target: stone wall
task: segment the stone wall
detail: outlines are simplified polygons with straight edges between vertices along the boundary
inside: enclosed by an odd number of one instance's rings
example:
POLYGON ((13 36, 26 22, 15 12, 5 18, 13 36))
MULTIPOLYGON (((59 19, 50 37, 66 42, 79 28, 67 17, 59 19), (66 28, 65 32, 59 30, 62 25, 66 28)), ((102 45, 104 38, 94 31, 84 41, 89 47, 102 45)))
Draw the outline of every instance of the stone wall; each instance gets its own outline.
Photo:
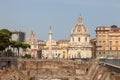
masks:
POLYGON ((41 78, 45 79, 46 77, 47 76, 52 79, 53 78, 62 79, 60 78, 64 79, 68 79, 69 77, 72 78, 70 77, 76 78, 76 76, 83 75, 87 74, 86 73, 86 69, 88 68, 89 64, 84 62, 79 61, 65 60, 36 60, 38 61, 34 60, 30 61, 32 60, 19 60, 18 63, 19 63, 18 66, 19 70, 24 71, 24 74, 28 75, 30 77, 40 78, 43 79, 41 78))
POLYGON ((11 66, 12 65, 13 65, 17 67, 18 63, 17 62, 17 58, 11 57, 0 57, 0 69, 3 69, 11 66))
POLYGON ((100 64, 96 61, 91 61, 85 62, 87 61, 70 60, 34 60, 22 59, 18 59, 17 62, 18 62, 17 67, 13 65, 10 66, 12 67, 5 69, 7 70, 1 70, 0 73, 0 80, 119 80, 120 76, 120 73, 118 73, 111 71, 103 65, 98 65, 100 64))

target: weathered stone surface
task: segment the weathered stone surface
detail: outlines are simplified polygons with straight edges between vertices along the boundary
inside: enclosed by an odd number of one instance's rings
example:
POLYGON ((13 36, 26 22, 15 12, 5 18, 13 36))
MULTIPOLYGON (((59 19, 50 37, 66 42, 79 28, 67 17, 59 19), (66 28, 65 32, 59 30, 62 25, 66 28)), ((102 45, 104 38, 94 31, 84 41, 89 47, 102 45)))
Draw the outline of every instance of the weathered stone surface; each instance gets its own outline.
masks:
POLYGON ((82 62, 82 61, 65 60, 32 60, 18 59, 17 62, 18 62, 17 66, 13 64, 12 66, 12 63, 10 67, 7 66, 5 69, 0 70, 0 79, 3 80, 119 80, 120 78, 120 74, 118 73, 112 72, 110 71, 105 67, 101 65, 99 65, 97 61, 82 62))

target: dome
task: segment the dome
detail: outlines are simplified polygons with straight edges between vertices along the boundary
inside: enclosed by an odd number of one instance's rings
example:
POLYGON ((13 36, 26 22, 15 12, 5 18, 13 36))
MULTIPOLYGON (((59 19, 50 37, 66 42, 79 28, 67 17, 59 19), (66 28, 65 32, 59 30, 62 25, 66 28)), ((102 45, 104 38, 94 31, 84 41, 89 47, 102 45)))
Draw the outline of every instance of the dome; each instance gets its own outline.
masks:
POLYGON ((82 17, 79 17, 77 21, 77 22, 76 26, 72 29, 71 34, 74 35, 89 35, 89 31, 88 30, 83 24, 83 22, 82 17))

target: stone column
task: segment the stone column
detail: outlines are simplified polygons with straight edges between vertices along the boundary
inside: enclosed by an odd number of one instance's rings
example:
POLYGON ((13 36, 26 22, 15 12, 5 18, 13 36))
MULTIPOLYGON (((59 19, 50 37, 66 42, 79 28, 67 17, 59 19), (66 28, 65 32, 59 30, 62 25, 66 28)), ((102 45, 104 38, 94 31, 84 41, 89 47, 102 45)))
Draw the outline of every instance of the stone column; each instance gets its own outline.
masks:
POLYGON ((49 33, 49 54, 48 59, 52 59, 52 30, 50 25, 50 29, 48 35, 49 33))

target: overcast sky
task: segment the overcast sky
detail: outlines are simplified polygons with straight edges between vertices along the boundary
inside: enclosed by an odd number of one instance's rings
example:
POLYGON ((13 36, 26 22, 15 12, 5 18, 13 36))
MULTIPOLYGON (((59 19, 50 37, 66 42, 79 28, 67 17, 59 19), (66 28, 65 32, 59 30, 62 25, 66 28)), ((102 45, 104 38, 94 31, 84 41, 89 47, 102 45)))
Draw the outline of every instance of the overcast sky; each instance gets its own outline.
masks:
POLYGON ((48 35, 49 27, 52 26, 53 33, 53 37, 55 40, 62 39, 69 39, 72 28, 76 25, 78 17, 81 15, 82 16, 84 20, 84 24, 89 30, 92 39, 93 38, 95 37, 95 30, 97 26, 103 26, 101 25, 108 26, 115 25, 120 26, 120 0, 0 0, 0 29, 5 28, 7 28, 11 30, 20 30, 26 32, 26 37, 28 37, 30 31, 33 30, 35 31, 36 37, 43 40, 47 40, 48 39, 48 35))

